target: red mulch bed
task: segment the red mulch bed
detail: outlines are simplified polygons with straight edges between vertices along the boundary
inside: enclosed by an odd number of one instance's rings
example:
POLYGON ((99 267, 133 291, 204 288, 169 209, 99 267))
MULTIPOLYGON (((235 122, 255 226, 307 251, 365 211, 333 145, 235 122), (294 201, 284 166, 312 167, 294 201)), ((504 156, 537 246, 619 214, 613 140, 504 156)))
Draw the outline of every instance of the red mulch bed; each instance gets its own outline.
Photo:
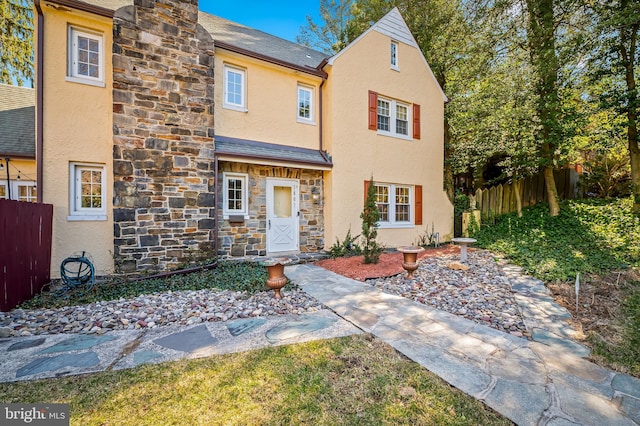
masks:
MULTIPOLYGON (((336 273, 356 280, 363 281, 367 279, 385 277, 396 275, 404 271, 402 267, 403 259, 403 254, 399 252, 393 253, 381 253, 378 264, 364 264, 364 256, 357 256, 329 259, 316 262, 317 265, 336 273)), ((419 259, 460 253, 460 247, 450 244, 435 248, 429 248, 422 252, 418 255, 419 259)))

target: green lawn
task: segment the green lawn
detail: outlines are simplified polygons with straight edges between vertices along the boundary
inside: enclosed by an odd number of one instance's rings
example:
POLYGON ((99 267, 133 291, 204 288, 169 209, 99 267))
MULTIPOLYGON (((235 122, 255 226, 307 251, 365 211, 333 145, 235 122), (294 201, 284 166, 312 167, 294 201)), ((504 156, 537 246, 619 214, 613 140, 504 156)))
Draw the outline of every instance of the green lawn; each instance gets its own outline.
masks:
POLYGON ((104 372, 81 377, 72 377, 26 382, 0 384, 0 401, 34 403, 70 403, 72 425, 383 425, 508 425, 513 424, 474 399, 451 387, 434 375, 399 354, 389 346, 366 335, 361 335, 207 358, 143 366, 134 369, 104 372))

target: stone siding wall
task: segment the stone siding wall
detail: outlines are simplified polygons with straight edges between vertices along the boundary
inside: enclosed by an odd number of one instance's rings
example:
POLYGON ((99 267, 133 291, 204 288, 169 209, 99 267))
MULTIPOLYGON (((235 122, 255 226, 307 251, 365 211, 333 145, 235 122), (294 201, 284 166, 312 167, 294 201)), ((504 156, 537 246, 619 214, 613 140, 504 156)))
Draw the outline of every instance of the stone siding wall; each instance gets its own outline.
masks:
POLYGON ((114 75, 113 103, 114 127, 114 253, 117 270, 124 273, 173 269, 189 260, 214 255, 215 203, 215 184, 213 126, 214 73, 213 39, 198 23, 198 0, 135 0, 135 4, 117 10, 114 19, 113 71, 114 75))
POLYGON ((299 233, 300 252, 305 253, 323 252, 324 244, 323 176, 323 172, 314 170, 267 166, 219 161, 219 188, 223 188, 222 173, 227 172, 244 173, 248 175, 249 219, 245 219, 243 223, 231 223, 223 218, 222 211, 222 196, 218 208, 219 215, 218 246, 218 255, 223 258, 266 255, 266 181, 268 177, 295 179, 300 181, 300 210, 299 233))

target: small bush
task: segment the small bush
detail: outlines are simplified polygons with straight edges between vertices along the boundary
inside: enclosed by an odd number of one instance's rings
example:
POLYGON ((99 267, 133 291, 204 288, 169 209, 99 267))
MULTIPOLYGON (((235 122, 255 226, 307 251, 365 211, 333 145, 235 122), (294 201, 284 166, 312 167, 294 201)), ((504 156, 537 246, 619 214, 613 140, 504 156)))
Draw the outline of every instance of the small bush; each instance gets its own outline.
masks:
POLYGON ((377 264, 379 260, 379 257, 384 248, 376 242, 377 234, 378 222, 380 218, 380 213, 376 203, 376 196, 373 178, 370 179, 366 199, 360 218, 362 219, 362 237, 363 241, 362 252, 364 256, 364 263, 368 264, 372 263, 377 264))
POLYGON ((351 236, 351 231, 350 227, 343 241, 336 237, 336 243, 333 244, 329 250, 330 254, 333 258, 342 257, 349 257, 359 255, 361 254, 361 249, 356 241, 361 235, 351 236))

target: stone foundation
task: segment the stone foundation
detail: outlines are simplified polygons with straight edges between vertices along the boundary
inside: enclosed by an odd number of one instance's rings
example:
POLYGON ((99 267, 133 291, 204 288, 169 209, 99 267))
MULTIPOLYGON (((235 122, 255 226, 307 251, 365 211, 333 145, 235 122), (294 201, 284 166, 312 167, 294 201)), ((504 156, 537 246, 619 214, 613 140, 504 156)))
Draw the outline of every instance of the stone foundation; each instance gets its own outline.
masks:
POLYGON ((215 202, 215 186, 213 125, 214 74, 213 41, 208 32, 198 25, 198 0, 135 0, 134 5, 117 10, 114 17, 113 71, 114 75, 113 105, 114 141, 114 254, 117 271, 123 273, 170 270, 194 259, 214 256, 215 202))
POLYGON ((222 188, 222 172, 246 173, 248 177, 249 203, 249 219, 245 219, 242 223, 231 223, 223 218, 222 211, 222 196, 219 201, 218 208, 218 255, 222 258, 232 258, 258 256, 266 256, 266 178, 272 177, 279 178, 298 179, 300 184, 300 200, 299 241, 301 253, 314 253, 324 251, 323 172, 314 170, 266 166, 220 161, 219 166, 219 188, 222 188))

